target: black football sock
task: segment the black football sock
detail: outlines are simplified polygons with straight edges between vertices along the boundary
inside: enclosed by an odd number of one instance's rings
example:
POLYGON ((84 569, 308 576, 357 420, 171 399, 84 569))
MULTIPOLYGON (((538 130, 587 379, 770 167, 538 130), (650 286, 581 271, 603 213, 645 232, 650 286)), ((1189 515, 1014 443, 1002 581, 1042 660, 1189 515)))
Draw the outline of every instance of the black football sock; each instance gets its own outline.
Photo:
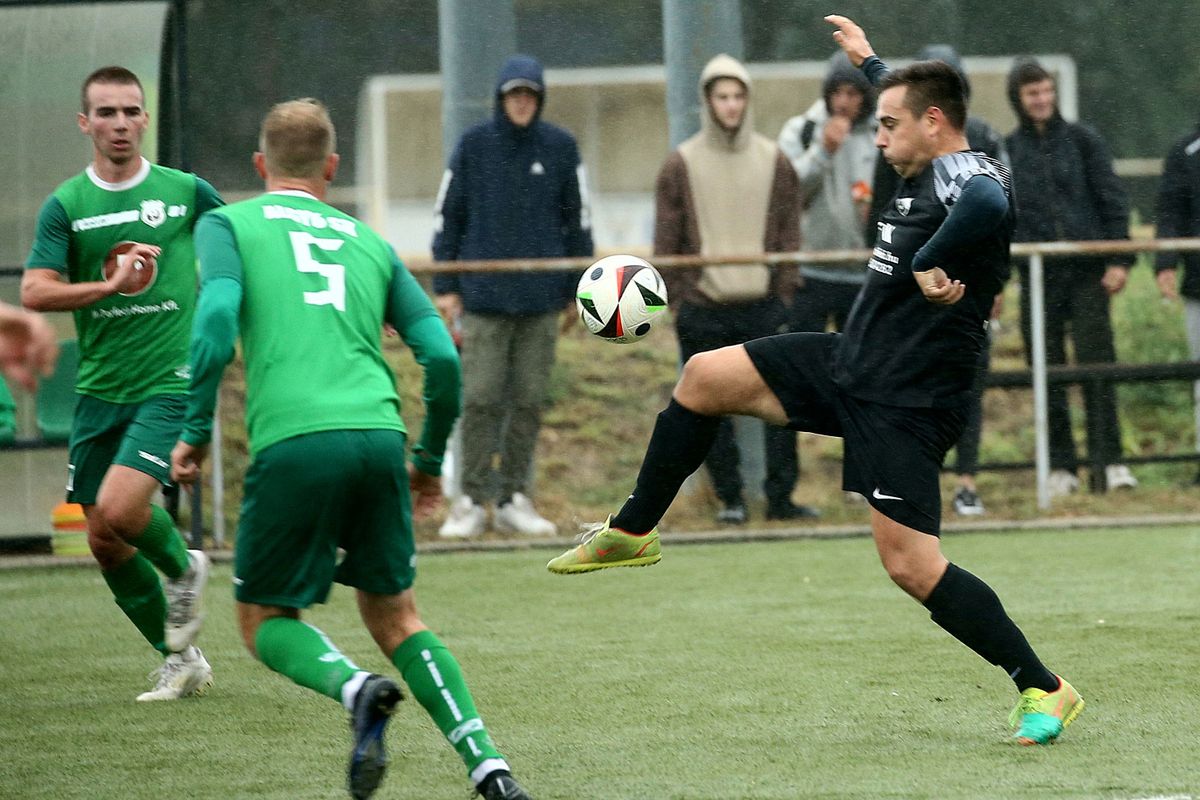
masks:
POLYGON ((666 512, 685 480, 703 464, 715 438, 720 417, 701 415, 687 409, 672 399, 667 408, 660 412, 637 479, 636 487, 612 522, 612 526, 627 532, 639 534, 647 532, 656 526, 666 512))
POLYGON ((1058 689, 1059 681, 1039 660, 1021 631, 1009 617, 995 592, 984 581, 951 563, 924 603, 933 621, 990 663, 1002 667, 1013 680, 1020 692, 1032 686, 1050 692, 1058 689))

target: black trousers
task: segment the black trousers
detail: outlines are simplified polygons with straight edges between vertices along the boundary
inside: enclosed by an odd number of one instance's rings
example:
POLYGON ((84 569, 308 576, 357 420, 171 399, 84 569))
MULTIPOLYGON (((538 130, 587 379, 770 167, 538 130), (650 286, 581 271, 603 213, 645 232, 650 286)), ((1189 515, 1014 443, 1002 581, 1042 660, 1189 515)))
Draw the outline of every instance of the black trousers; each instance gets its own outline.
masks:
POLYGON ((806 332, 825 333, 832 318, 833 330, 840 331, 844 330, 849 313, 862 286, 861 284, 843 283, 806 277, 803 286, 796 293, 790 315, 789 328, 791 332, 806 332))
MULTIPOLYGON (((685 304, 679 308, 675 321, 682 363, 697 353, 743 343, 786 330, 785 309, 778 300, 769 298, 756 302, 708 307, 685 304)), ((764 435, 766 470, 764 492, 770 505, 780 506, 788 503, 799 474, 796 432, 767 424, 764 435)), ((739 452, 731 418, 725 417, 720 422, 716 438, 705 462, 711 476, 716 494, 724 506, 744 504, 739 452)))
MULTIPOLYGON (((1091 258, 1049 259, 1045 273, 1045 325, 1047 365, 1066 364, 1066 342, 1069 335, 1073 344, 1076 364, 1114 363, 1115 356, 1108 295, 1100 282, 1104 272, 1104 262, 1091 258)), ((1094 385, 1085 384, 1083 390, 1086 415, 1086 439, 1090 459, 1107 465, 1119 462, 1121 457, 1120 430, 1113 384, 1094 385)), ((1068 403, 1068 386, 1059 384, 1048 386, 1049 451, 1051 468, 1075 471, 1079 465, 1072 433, 1068 403)), ((1027 361, 1031 363, 1031 338, 1028 270, 1021 268, 1021 322, 1027 361)))
POLYGON ((955 446, 955 474, 974 476, 978 470, 980 444, 982 431, 982 398, 986 388, 987 374, 990 367, 990 339, 985 344, 980 354, 978 370, 970 399, 966 407, 967 415, 966 425, 955 446))

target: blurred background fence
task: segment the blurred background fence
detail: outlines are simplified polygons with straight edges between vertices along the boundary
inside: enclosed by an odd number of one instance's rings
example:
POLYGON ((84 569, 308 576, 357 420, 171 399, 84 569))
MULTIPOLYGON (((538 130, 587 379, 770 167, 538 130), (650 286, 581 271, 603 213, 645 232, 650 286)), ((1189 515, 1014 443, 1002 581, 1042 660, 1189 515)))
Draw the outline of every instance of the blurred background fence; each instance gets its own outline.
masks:
MULTIPOLYGON (((117 2, 25 2, 0 3, 0 106, 17 111, 1 161, 10 180, 0 217, 0 300, 18 300, 19 266, 30 244, 37 207, 54 185, 83 168, 90 151, 74 125, 81 76, 102 63, 124 63, 142 75, 157 128, 147 140, 147 155, 203 174, 230 200, 253 194, 259 186, 249 164, 262 114, 271 103, 294 96, 320 96, 332 109, 344 162, 331 200, 380 228, 419 272, 430 239, 433 201, 449 137, 441 105, 445 69, 444 14, 454 0, 369 0, 337 8, 310 0, 117 2)), ((1014 126, 1002 80, 1014 55, 1037 53, 1059 77, 1064 115, 1094 124, 1110 145, 1134 206, 1135 230, 1152 237, 1153 203, 1162 156, 1173 141, 1196 123, 1200 79, 1200 3, 1167 1, 1084 4, 1062 0, 1016 0, 1003 4, 973 0, 905 0, 888 4, 848 0, 835 9, 861 21, 884 58, 898 65, 927 43, 948 42, 962 53, 974 87, 973 110, 1003 133, 1014 126), (1149 21, 1160 21, 1151 43, 1143 36, 1149 21)), ((478 0, 469 7, 480 26, 506 30, 517 50, 534 54, 548 66, 549 97, 545 117, 574 131, 593 179, 597 247, 602 251, 649 252, 652 179, 669 145, 664 20, 673 4, 654 0, 478 0)), ((833 46, 823 17, 829 4, 798 0, 706 0, 701 6, 722 9, 738 21, 736 49, 755 79, 758 128, 769 137, 819 96, 819 83, 833 46)), ((44 447, 32 399, 17 396, 15 436, 24 446, 0 452, 0 536, 45 528, 46 512, 61 496, 64 452, 44 447)), ((1182 334, 1142 345, 1145 326, 1121 320, 1141 320, 1146 308, 1119 299, 1116 309, 1121 360, 1181 364, 1182 334), (1122 338, 1122 324, 1138 339, 1122 338)), ((1033 457, 1023 438, 1012 451, 995 446, 994 467, 1023 468, 1033 457)), ((74 337, 69 315, 52 315, 64 340, 74 337)), ((1157 313, 1153 321, 1178 328, 1178 315, 1157 313)), ((1128 460, 1138 464, 1143 442, 1135 441, 1128 460)), ((1183 381, 1186 366, 1168 373, 1183 381)), ((1191 443, 1191 429, 1175 438, 1191 443)))

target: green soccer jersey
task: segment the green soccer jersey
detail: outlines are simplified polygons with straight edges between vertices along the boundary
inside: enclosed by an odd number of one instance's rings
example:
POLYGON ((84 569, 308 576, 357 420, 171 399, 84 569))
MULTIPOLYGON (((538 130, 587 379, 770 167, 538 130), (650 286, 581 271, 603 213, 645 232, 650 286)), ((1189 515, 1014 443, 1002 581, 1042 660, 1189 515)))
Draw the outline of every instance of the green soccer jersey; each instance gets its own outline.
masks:
POLYGON ((81 355, 76 387, 79 393, 114 403, 136 403, 154 395, 186 392, 188 347, 196 296, 197 274, 192 232, 199 215, 224 203, 211 185, 194 175, 151 164, 143 158, 141 170, 130 180, 115 184, 101 180, 91 167, 60 185, 44 202, 38 217, 34 243, 25 268, 54 269, 73 283, 105 280, 104 264, 121 243, 134 242, 157 245, 163 250, 144 287, 135 293, 115 294, 73 312, 81 355))
MULTIPOLYGON (((241 337, 246 368, 246 417, 251 454, 290 437, 326 430, 403 429, 393 375, 382 354, 379 337, 386 313, 417 353, 450 341, 428 298, 395 257, 389 245, 361 222, 302 192, 278 191, 222 208, 206 216, 197 232, 205 295, 216 305, 224 278, 241 285, 236 326, 241 337), (421 327, 428 322, 442 330, 431 338, 421 327)), ((192 442, 206 441, 214 365, 224 366, 230 330, 210 331, 202 318, 195 331, 193 397, 183 438, 192 442)), ((448 384, 454 407, 447 418, 452 422, 457 402, 457 360, 450 351, 455 374, 448 384)), ((432 439, 431 455, 440 459, 442 444, 432 439)))

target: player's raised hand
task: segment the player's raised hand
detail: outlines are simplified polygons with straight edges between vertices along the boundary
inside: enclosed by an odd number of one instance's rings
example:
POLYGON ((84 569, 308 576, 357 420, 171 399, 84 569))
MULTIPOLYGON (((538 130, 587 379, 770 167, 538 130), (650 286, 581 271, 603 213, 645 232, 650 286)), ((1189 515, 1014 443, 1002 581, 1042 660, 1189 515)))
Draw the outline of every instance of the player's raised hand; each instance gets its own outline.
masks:
POLYGON ((208 453, 208 445, 192 445, 182 440, 178 440, 171 454, 171 477, 175 482, 186 485, 191 485, 199 479, 200 469, 208 453))
POLYGON ((410 487, 412 498, 412 512, 414 520, 421 520, 429 517, 441 505, 443 498, 441 477, 423 472, 410 463, 408 468, 410 487))
POLYGON ((927 271, 912 273, 926 299, 931 302, 943 305, 951 305, 961 300, 965 293, 966 285, 957 280, 951 280, 941 268, 935 267, 927 271))
POLYGON ((839 15, 827 15, 823 19, 838 28, 833 34, 834 40, 846 53, 855 67, 859 67, 869 56, 874 55, 874 50, 869 43, 862 28, 847 17, 839 15))

